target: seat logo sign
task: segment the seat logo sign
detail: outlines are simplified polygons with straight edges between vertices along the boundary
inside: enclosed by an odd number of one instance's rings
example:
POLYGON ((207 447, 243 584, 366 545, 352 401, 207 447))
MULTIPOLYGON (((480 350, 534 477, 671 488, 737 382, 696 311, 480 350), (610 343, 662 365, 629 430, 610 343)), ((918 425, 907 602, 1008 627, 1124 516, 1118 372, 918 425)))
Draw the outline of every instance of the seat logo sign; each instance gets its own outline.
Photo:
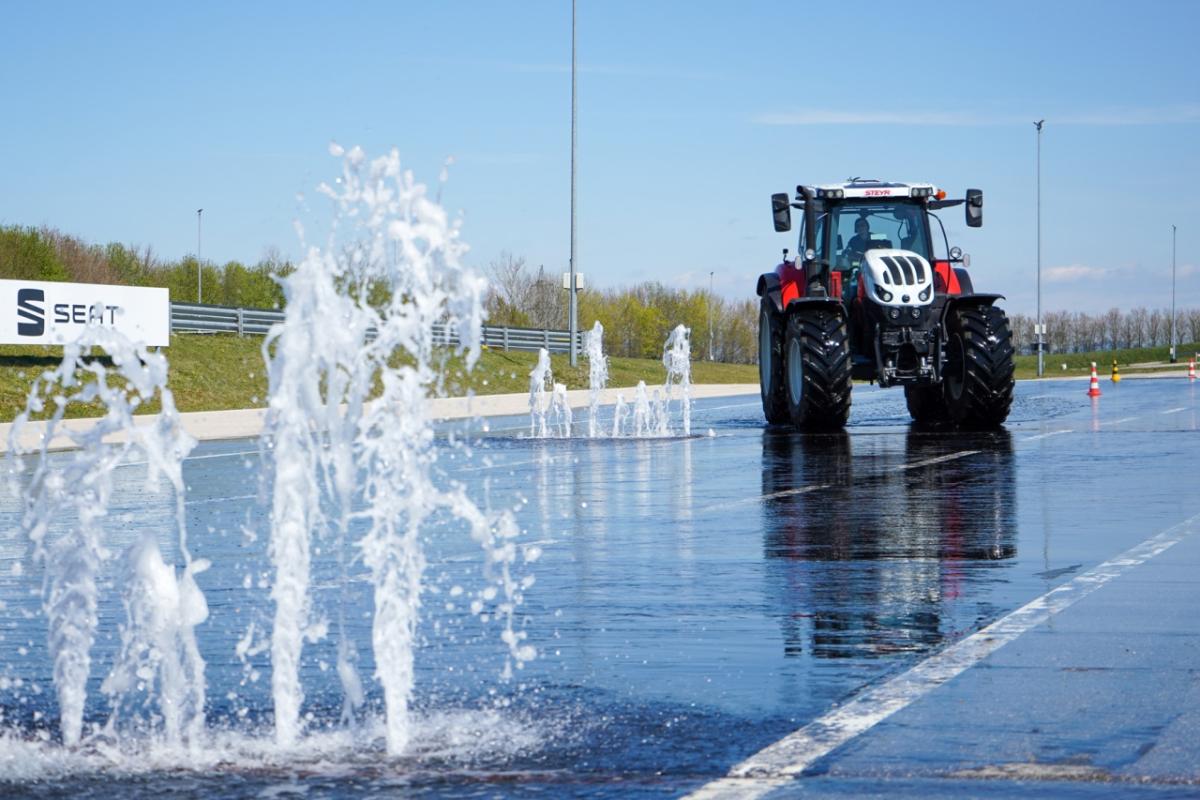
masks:
POLYGON ((170 313, 169 293, 166 288, 0 279, 0 345, 60 345, 75 341, 98 328, 110 329, 132 341, 157 347, 169 345, 170 313))
POLYGON ((23 288, 18 291, 17 298, 18 328, 18 335, 34 337, 42 336, 45 331, 45 314, 44 309, 45 295, 43 290, 36 288, 23 288))

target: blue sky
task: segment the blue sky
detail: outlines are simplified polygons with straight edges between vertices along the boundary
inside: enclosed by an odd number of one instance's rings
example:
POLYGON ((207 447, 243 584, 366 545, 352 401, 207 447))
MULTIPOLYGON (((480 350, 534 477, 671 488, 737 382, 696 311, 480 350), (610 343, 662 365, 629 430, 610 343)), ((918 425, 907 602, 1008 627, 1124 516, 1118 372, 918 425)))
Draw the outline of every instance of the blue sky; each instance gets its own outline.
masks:
MULTIPOLYGON (((618 285, 648 279, 706 287, 710 270, 722 295, 745 298, 793 238, 771 231, 768 196, 803 182, 828 182, 854 175, 935 182, 957 196, 968 186, 985 190, 985 227, 970 231, 950 212, 952 240, 971 254, 976 288, 1006 293, 1010 312, 1033 312, 1035 280, 1035 119, 1047 119, 1043 140, 1043 308, 1088 311, 1170 303, 1170 225, 1178 224, 1178 304, 1200 307, 1200 50, 1195 44, 1200 2, 814 3, 579 1, 579 267, 593 285, 618 285)), ((464 235, 480 268, 506 250, 552 272, 566 270, 569 239, 570 2, 447 2, 432 3, 27 3, 6 5, 6 42, 0 53, 5 118, 0 125, 0 223, 54 226, 92 241, 149 245, 167 259, 196 252, 196 208, 204 207, 204 258, 254 262, 270 247, 297 255, 293 219, 325 213, 310 190, 340 169, 327 152, 331 139, 378 155, 394 145, 419 178, 434 183, 446 158, 454 157, 444 204, 464 214, 464 235)))

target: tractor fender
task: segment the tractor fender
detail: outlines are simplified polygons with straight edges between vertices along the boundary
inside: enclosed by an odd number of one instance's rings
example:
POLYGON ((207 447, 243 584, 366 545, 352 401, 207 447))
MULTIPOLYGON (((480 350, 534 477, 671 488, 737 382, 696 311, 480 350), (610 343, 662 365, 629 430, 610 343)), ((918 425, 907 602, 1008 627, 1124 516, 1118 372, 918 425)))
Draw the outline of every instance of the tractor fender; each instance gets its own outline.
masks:
POLYGON ((983 305, 992 306, 998 300, 1005 299, 1005 295, 981 293, 977 294, 967 294, 955 295, 946 297, 946 301, 942 312, 942 321, 945 322, 957 307, 963 305, 983 305))
POLYGON ((842 314, 844 318, 846 315, 846 308, 840 299, 832 297, 801 297, 799 298, 793 298, 788 305, 787 311, 790 313, 802 307, 811 308, 815 306, 827 306, 829 311, 835 311, 842 314))
POLYGON ((953 271, 957 279, 960 288, 959 295, 965 295, 974 294, 973 283, 969 274, 966 269, 959 267, 955 267, 953 271))
POLYGON ((760 275, 757 283, 756 292, 759 297, 769 297, 778 312, 783 312, 781 283, 778 274, 771 272, 760 275))

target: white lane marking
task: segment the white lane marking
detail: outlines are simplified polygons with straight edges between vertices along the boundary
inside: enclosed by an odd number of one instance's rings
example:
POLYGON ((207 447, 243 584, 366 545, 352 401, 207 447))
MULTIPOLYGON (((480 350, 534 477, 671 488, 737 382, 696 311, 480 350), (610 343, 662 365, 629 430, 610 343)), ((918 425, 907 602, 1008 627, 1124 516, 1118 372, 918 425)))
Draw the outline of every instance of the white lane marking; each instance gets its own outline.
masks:
POLYGON ((980 453, 982 451, 976 450, 965 450, 908 464, 901 466, 892 471, 904 471, 933 465, 959 459, 980 453))
POLYGON ((1117 425, 1136 420, 1138 417, 1128 417, 1120 419, 1109 421, 1099 422, 1100 426, 1113 425, 1117 425))
POLYGON ((1027 631, 1043 623, 1117 577, 1150 560, 1197 531, 1200 513, 1155 535, 1115 557, 1057 587, 881 685, 863 691, 845 703, 732 767, 727 777, 711 782, 686 797, 697 799, 726 798, 757 798, 789 782, 839 747, 949 681, 1027 631))
MULTIPOLYGON (((705 506, 696 509, 696 513, 706 513, 757 504, 776 499, 806 494, 815 491, 833 488, 835 484, 819 484, 778 491, 705 506)), ((959 459, 980 453, 980 450, 966 450, 898 466, 884 471, 879 474, 885 474, 915 469, 959 459)))
POLYGON ((223 453, 189 456, 184 459, 185 461, 224 458, 239 456, 260 455, 260 450, 255 450, 251 451, 242 451, 223 453))
POLYGON ((184 506, 190 506, 223 502, 252 499, 257 499, 259 495, 255 494, 246 495, 225 497, 219 497, 191 500, 186 500, 184 506))
POLYGON ((1073 432, 1073 429, 1060 429, 1062 430, 1053 431, 1023 438, 1022 441, 1035 441, 1044 439, 1059 435, 1067 434, 1073 432))
MULTIPOLYGON (((261 454, 257 449, 253 451, 242 451, 201 455, 192 456, 192 455, 187 456, 182 460, 187 461, 202 460, 261 454)), ((133 461, 123 462, 117 465, 116 468, 122 468, 148 465, 149 462, 145 460, 133 461)))
POLYGON ((833 484, 807 485, 806 486, 764 494, 708 505, 696 509, 694 513, 706 513, 731 509, 749 505, 753 505, 775 499, 801 495, 820 490, 832 488, 833 484))
POLYGON ((1162 415, 1168 415, 1182 412, 1187 410, 1187 407, 1178 407, 1170 409, 1161 412, 1162 415))
MULTIPOLYGON (((456 468, 447 462, 442 462, 440 465, 447 476, 450 477, 459 473, 493 470, 502 470, 511 467, 524 466, 541 463, 539 459, 529 459, 509 462, 496 462, 489 464, 458 468, 456 468)), ((551 457, 548 462, 553 464, 555 460, 551 457)))
POLYGON ((708 407, 693 407, 693 414, 701 414, 712 411, 751 407, 757 407, 761 404, 752 402, 748 403, 708 407))

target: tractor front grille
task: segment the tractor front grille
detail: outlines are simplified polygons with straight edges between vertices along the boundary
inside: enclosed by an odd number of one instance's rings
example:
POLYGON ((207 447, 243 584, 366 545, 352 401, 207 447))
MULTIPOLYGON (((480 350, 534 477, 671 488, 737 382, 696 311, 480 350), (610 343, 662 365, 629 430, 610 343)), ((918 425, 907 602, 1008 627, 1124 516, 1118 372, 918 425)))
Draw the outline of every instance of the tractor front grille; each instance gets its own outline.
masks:
POLYGON ((909 256, 881 256, 880 259, 887 269, 885 275, 885 283, 896 286, 914 286, 922 284, 926 281, 925 269, 920 258, 909 256))

